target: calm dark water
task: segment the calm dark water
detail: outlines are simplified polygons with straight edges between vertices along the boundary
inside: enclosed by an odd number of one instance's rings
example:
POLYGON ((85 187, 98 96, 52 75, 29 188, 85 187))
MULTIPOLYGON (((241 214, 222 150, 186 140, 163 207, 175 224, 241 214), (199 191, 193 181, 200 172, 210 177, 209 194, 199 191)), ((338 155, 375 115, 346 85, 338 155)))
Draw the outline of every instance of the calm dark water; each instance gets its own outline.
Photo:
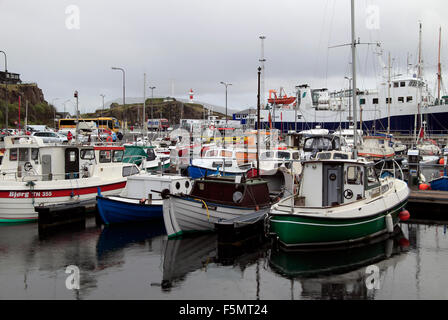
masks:
POLYGON ((235 300, 346 299, 448 299, 448 238, 445 224, 420 224, 412 222, 400 225, 400 233, 394 237, 357 248, 319 252, 284 253, 255 236, 232 245, 218 244, 217 236, 212 234, 202 235, 180 240, 166 240, 163 222, 158 223, 111 227, 96 226, 94 219, 88 219, 83 230, 68 230, 45 236, 39 235, 37 224, 0 226, 0 299, 127 299, 190 300, 227 299, 235 300), (66 288, 66 280, 69 274, 65 272, 68 265, 76 265, 80 271, 80 289, 70 290, 66 288), (370 274, 365 271, 370 264, 377 266, 379 289, 368 288, 366 282, 370 274))

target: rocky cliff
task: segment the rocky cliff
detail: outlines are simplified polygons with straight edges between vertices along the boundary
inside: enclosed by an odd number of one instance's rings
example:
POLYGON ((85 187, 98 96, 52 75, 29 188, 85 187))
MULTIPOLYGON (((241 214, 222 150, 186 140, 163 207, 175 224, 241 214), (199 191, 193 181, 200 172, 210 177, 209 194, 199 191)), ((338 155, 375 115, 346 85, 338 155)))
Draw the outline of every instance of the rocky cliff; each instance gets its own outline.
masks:
POLYGON ((21 106, 20 114, 21 122, 23 125, 26 115, 26 104, 28 101, 28 124, 45 124, 53 127, 54 108, 45 101, 43 91, 35 84, 22 84, 8 85, 0 84, 0 128, 5 127, 6 115, 6 100, 8 103, 8 127, 15 128, 19 118, 19 95, 21 98, 21 106))

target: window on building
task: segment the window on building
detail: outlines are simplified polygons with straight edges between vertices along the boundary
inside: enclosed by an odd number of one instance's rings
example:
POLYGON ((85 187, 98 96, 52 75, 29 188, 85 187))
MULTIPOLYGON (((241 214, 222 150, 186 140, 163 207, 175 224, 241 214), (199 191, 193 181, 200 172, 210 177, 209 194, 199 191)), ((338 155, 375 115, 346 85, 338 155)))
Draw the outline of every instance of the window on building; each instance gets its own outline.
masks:
POLYGON ((412 102, 413 101, 413 97, 412 96, 408 96, 406 100, 408 102, 412 102))
POLYGON ((379 99, 377 98, 373 98, 372 103, 374 104, 378 104, 379 103, 379 99))
POLYGON ((391 100, 391 98, 386 98, 386 104, 393 102, 391 100))
POLYGON ((397 82, 392 83, 394 84, 394 88, 398 88, 399 87, 399 83, 397 82))
POLYGON ((400 82, 400 87, 405 87, 406 86, 406 82, 405 81, 401 81, 403 82, 400 82))
POLYGON ((360 101, 360 105, 365 105, 366 101, 366 99, 365 98, 361 98, 360 101))
POLYGON ((403 103, 404 101, 404 97, 398 97, 398 102, 399 102, 403 103))

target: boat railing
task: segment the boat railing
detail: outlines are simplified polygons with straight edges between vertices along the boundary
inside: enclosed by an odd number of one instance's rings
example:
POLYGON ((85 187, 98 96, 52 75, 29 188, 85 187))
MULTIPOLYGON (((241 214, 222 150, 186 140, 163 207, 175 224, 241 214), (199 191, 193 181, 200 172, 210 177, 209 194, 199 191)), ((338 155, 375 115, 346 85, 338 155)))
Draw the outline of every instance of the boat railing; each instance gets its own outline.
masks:
POLYGON ((78 172, 62 173, 37 174, 35 170, 31 169, 30 171, 22 171, 22 172, 15 170, 2 170, 0 173, 0 180, 7 181, 17 181, 21 182, 36 181, 47 181, 64 180, 68 180, 92 177, 88 170, 83 170, 78 172))

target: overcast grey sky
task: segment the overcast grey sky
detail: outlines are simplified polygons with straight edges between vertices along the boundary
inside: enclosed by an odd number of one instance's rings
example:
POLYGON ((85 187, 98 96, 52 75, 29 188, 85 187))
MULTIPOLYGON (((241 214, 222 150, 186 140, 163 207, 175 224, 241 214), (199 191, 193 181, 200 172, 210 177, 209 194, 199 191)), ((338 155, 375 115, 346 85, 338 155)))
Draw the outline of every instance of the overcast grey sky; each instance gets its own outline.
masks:
MULTIPOLYGON (((189 88, 193 89, 197 100, 225 106, 224 86, 219 81, 231 82, 228 93, 228 108, 239 109, 257 106, 257 69, 261 52, 260 34, 265 36, 265 90, 284 88, 288 94, 293 94, 295 85, 307 83, 313 87, 339 89, 349 87, 345 76, 350 76, 350 47, 327 49, 331 46, 350 42, 350 0, 257 0, 129 0, 125 1, 97 0, 0 0, 0 20, 5 27, 0 34, 0 49, 7 53, 9 71, 20 73, 23 81, 38 83, 48 101, 59 98, 54 104, 62 111, 62 102, 73 98, 73 91, 78 89, 81 112, 92 111, 102 106, 100 94, 106 94, 106 102, 122 97, 122 72, 110 70, 112 66, 126 68, 126 97, 143 97, 143 73, 147 73, 147 86, 156 86, 154 96, 170 96, 174 86, 174 96, 186 99, 189 88), (73 5, 79 9, 79 29, 66 27, 76 25, 76 12, 66 10, 73 5)), ((448 39, 448 0, 356 0, 356 33, 362 42, 381 42, 386 62, 389 51, 394 59, 394 71, 405 71, 407 54, 412 55, 411 60, 415 64, 417 57, 419 20, 423 25, 423 53, 426 78, 435 85, 437 60, 438 30, 442 26, 442 65, 447 65, 448 39), (372 29, 373 13, 365 11, 373 6, 379 10, 379 19, 372 29)), ((373 88, 379 80, 380 68, 372 46, 362 45, 358 51, 358 88, 373 88)), ((0 56, 0 68, 3 68, 3 56, 0 56)), ((67 109, 73 108, 73 104, 67 103, 67 109)), ((150 96, 149 88, 145 93, 150 96)))

